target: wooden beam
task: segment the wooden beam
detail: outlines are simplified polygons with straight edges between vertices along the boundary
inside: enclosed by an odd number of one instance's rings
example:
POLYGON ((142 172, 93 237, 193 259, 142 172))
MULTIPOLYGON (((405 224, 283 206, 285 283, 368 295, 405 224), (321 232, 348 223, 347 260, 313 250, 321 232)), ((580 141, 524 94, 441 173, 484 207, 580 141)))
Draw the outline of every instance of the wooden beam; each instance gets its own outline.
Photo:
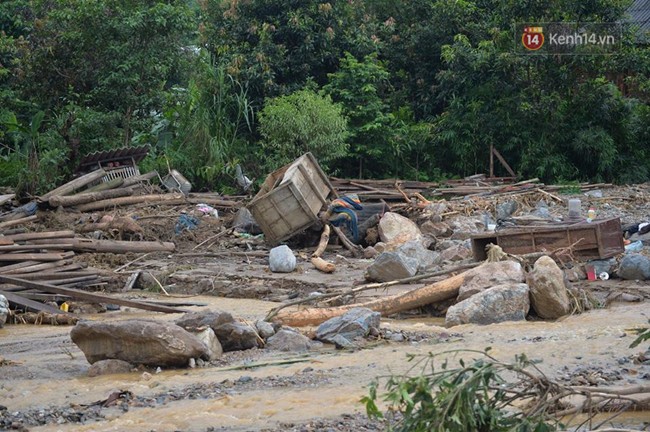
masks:
POLYGON ((26 260, 35 261, 56 261, 64 259, 63 253, 5 253, 0 255, 0 261, 28 261, 26 260))
POLYGON ((23 218, 2 222, 0 222, 0 228, 4 228, 30 222, 36 221, 38 218, 38 216, 34 215, 30 216, 28 216, 23 218))
POLYGON ((0 275, 0 282, 12 284, 35 289, 49 293, 67 295, 74 298, 100 303, 109 304, 114 304, 146 310, 169 313, 184 313, 188 311, 180 309, 164 306, 151 304, 143 302, 110 297, 75 289, 59 287, 51 284, 40 282, 29 281, 22 279, 0 275))
POLYGON ((66 314, 66 313, 53 306, 31 300, 11 292, 0 290, 0 294, 6 297, 9 302, 22 306, 34 311, 39 312, 45 312, 55 314, 66 314))
POLYGON ((4 238, 16 242, 33 240, 40 239, 68 238, 75 237, 75 232, 71 230, 62 230, 60 231, 39 232, 21 233, 22 234, 5 235, 4 238))
POLYGON ((129 188, 118 188, 102 191, 86 192, 71 196, 54 196, 49 199, 50 206, 55 207, 69 207, 103 200, 129 196, 133 194, 133 189, 129 188))
POLYGON ((73 180, 41 196, 40 199, 42 201, 48 201, 50 197, 57 195, 66 195, 70 194, 76 190, 81 188, 94 181, 99 179, 107 174, 103 169, 99 169, 91 172, 73 180))
POLYGON ((508 172, 511 176, 516 177, 515 173, 502 156, 496 148, 492 147, 492 150, 494 154, 502 165, 508 172))
MULTIPOLYGON (((175 250, 175 244, 171 242, 149 241, 128 241, 106 240, 99 240, 83 238, 73 238, 65 241, 71 246, 65 249, 76 251, 103 253, 126 253, 130 252, 139 253, 153 252, 156 251, 171 252, 175 250)), ((43 245, 48 244, 49 240, 35 240, 30 243, 37 245, 43 245)))

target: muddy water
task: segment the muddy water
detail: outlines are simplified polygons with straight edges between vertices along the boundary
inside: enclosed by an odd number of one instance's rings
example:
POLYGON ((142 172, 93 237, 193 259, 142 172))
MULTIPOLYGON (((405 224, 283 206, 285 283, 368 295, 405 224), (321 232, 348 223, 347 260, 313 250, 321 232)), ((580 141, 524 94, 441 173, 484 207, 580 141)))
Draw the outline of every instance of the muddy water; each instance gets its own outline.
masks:
MULTIPOLYGON (((180 392, 199 384, 216 388, 225 382, 236 383, 244 376, 250 385, 233 385, 203 400, 199 389, 195 399, 184 398, 124 412, 114 408, 104 410, 105 420, 84 425, 73 424, 51 425, 29 428, 34 431, 166 431, 171 430, 204 431, 209 427, 220 427, 230 430, 255 430, 284 422, 302 422, 315 417, 331 417, 363 410, 358 401, 365 393, 367 384, 376 376, 403 372, 410 366, 405 360, 405 353, 423 354, 458 349, 483 349, 491 345, 493 355, 503 360, 512 360, 515 354, 524 353, 531 358, 541 360, 540 369, 552 377, 559 377, 578 367, 592 364, 607 369, 620 369, 619 359, 635 353, 629 346, 634 337, 628 329, 648 324, 648 304, 618 306, 568 318, 560 322, 505 323, 481 327, 470 325, 442 329, 440 320, 382 320, 382 327, 427 336, 422 342, 382 343, 354 352, 338 352, 326 346, 311 353, 299 363, 235 370, 213 367, 190 370, 171 370, 145 377, 140 371, 129 374, 89 378, 85 375, 89 365, 83 355, 69 339, 69 327, 8 326, 0 331, 0 356, 17 364, 0 367, 0 404, 8 407, 9 411, 23 411, 43 407, 67 408, 72 404, 85 404, 104 399, 115 390, 128 390, 139 397, 156 397, 169 392, 180 392)), ((263 317, 274 304, 260 301, 200 297, 189 300, 207 303, 212 307, 231 311, 234 315, 253 320, 263 317)), ((173 316, 130 310, 90 316, 98 320, 142 318, 173 320, 173 316)), ((262 350, 235 359, 234 364, 242 364, 247 361, 272 363, 282 359, 297 358, 297 354, 269 353, 262 350)), ((637 376, 632 374, 613 384, 622 385, 635 381, 637 376)), ((627 368, 639 367, 626 363, 627 368)))

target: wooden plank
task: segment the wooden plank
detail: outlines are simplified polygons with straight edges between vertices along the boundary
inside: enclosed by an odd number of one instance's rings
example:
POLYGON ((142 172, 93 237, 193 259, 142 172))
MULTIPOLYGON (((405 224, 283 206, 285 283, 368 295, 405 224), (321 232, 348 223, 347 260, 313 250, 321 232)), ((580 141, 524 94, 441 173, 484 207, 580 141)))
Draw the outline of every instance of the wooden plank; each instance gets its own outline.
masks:
POLYGON ((4 238, 9 239, 15 242, 26 241, 40 239, 51 239, 70 238, 75 236, 75 232, 71 230, 62 230, 60 231, 38 232, 20 233, 22 234, 5 235, 4 238))
POLYGON ((492 147, 493 152, 499 161, 512 177, 516 177, 515 173, 502 156, 496 148, 492 147))
POLYGON ((12 276, 27 280, 46 280, 67 279, 72 277, 76 277, 93 276, 97 277, 99 275, 93 271, 80 271, 60 272, 56 272, 48 271, 46 272, 38 272, 16 275, 12 276))
POLYGON ((19 262, 15 264, 7 265, 0 267, 0 273, 9 273, 15 270, 18 270, 35 265, 41 264, 37 261, 22 261, 24 262, 19 262))
POLYGON ((2 290, 0 290, 0 294, 6 297, 9 302, 28 308, 28 310, 39 312, 44 312, 56 314, 68 314, 59 309, 49 305, 31 300, 14 293, 2 290))
POLYGON ((99 201, 133 195, 133 189, 129 188, 118 188, 104 191, 86 192, 71 196, 54 196, 49 199, 50 206, 55 207, 68 207, 99 201))
POLYGON ((68 249, 73 245, 70 243, 49 243, 45 244, 39 245, 34 244, 20 245, 14 245, 0 246, 0 253, 3 252, 28 251, 31 250, 50 250, 54 249, 61 250, 68 249))
POLYGON ((28 261, 26 260, 35 261, 56 261, 64 259, 63 253, 6 253, 4 254, 0 254, 0 261, 28 261))
POLYGON ((73 180, 41 196, 40 199, 42 201, 48 201, 50 197, 57 195, 66 195, 70 194, 76 190, 81 188, 106 175, 106 173, 102 168, 91 172, 73 180))
MULTIPOLYGON (((171 242, 143 241, 128 241, 106 240, 101 240, 82 238, 74 238, 65 241, 71 245, 67 249, 75 251, 105 253, 151 252, 156 251, 171 252, 175 250, 175 244, 171 242)), ((49 240, 35 240, 30 243, 38 245, 48 244, 49 240)))
POLYGON ((23 218, 2 222, 0 222, 0 228, 4 228, 12 226, 18 225, 35 221, 38 219, 38 216, 35 215, 29 216, 23 218))
POLYGON ((19 267, 14 269, 10 269, 5 271, 0 271, 0 273, 7 274, 24 274, 46 270, 56 271, 53 269, 57 269, 66 266, 72 262, 67 258, 74 256, 74 252, 70 251, 63 253, 64 259, 60 261, 40 263, 33 261, 36 265, 31 265, 24 267, 19 267))
POLYGON ((3 275, 0 275, 0 282, 7 283, 40 290, 49 293, 67 295, 74 298, 102 303, 114 304, 141 309, 160 312, 171 313, 184 313, 188 311, 159 305, 154 305, 138 301, 115 298, 70 288, 65 288, 46 283, 30 281, 3 275))

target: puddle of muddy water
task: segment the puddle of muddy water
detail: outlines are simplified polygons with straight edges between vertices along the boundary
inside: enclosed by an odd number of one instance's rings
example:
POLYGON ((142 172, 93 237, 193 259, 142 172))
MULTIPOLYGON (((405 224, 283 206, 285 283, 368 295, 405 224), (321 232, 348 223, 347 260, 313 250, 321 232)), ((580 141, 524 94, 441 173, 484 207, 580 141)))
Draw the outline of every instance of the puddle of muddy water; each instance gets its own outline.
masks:
MULTIPOLYGON (((493 347, 492 354, 505 361, 511 361, 516 354, 525 353, 529 358, 541 360, 540 369, 551 377, 560 376, 563 367, 573 368, 586 365, 599 365, 605 368, 620 368, 618 359, 635 353, 628 347, 633 339, 628 329, 647 324, 646 308, 641 304, 594 311, 557 322, 512 322, 480 327, 468 325, 441 330, 441 319, 382 320, 382 327, 397 331, 417 332, 430 336, 420 342, 394 343, 383 342, 372 348, 351 352, 334 351, 330 348, 310 353, 309 361, 287 365, 275 365, 244 370, 228 370, 212 367, 190 370, 169 370, 144 379, 141 372, 92 378, 84 376, 88 366, 82 353, 69 340, 70 327, 8 326, 0 331, 0 355, 18 364, 0 368, 0 403, 15 412, 48 407, 66 408, 73 404, 85 404, 104 399, 115 390, 130 390, 135 396, 146 398, 196 387, 202 389, 250 376, 252 385, 231 386, 205 400, 198 393, 195 399, 183 398, 149 407, 131 407, 127 413, 114 408, 103 411, 107 419, 82 425, 76 424, 49 425, 29 428, 34 431, 162 431, 167 430, 204 431, 209 427, 225 427, 234 430, 255 430, 284 422, 300 423, 316 417, 334 417, 363 410, 358 400, 366 393, 368 383, 377 376, 405 372, 410 366, 405 355, 463 349, 483 350, 487 346, 493 347)), ((213 297, 196 297, 196 301, 208 303, 209 307, 227 310, 250 321, 263 317, 275 304, 253 300, 226 299, 213 297)), ((89 316, 98 320, 142 318, 173 320, 173 316, 132 310, 89 316)), ((259 350, 265 356, 250 361, 271 361, 297 357, 290 353, 270 353, 259 350)), ((634 381, 634 377, 625 375, 624 380, 634 381)), ((630 413, 631 422, 640 420, 630 413)), ((243 356, 235 364, 247 361, 243 356)), ((611 384, 623 385, 628 381, 611 384)))

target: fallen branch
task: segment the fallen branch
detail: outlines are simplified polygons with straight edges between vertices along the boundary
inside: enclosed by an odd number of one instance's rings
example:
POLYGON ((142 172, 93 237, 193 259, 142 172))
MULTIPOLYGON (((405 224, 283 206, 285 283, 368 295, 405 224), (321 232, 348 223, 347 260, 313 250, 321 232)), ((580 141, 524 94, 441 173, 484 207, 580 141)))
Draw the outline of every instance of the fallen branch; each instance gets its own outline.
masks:
POLYGON ((327 247, 329 241, 330 235, 330 227, 328 223, 324 228, 318 245, 311 258, 311 262, 317 270, 326 273, 330 273, 334 272, 336 268, 334 264, 326 261, 320 257, 327 247))
POLYGON ((327 308, 311 308, 294 311, 283 311, 276 314, 274 320, 286 325, 297 326, 317 325, 331 318, 341 315, 354 308, 361 307, 368 308, 385 316, 453 298, 457 295, 459 289, 466 277, 476 270, 472 269, 447 279, 400 294, 361 303, 327 308))
POLYGON ((355 257, 360 255, 361 251, 360 252, 360 247, 352 243, 342 231, 337 226, 332 226, 333 231, 336 233, 344 247, 350 251, 355 257))
POLYGON ((428 279, 434 277, 441 276, 458 271, 474 268, 482 264, 482 262, 473 263, 460 265, 441 271, 424 274, 387 282, 366 284, 349 290, 344 292, 339 292, 324 294, 317 296, 312 296, 302 299, 295 300, 281 305, 271 310, 264 321, 269 321, 273 319, 279 311, 288 307, 318 301, 332 302, 342 297, 355 295, 360 292, 375 289, 383 289, 391 286, 411 283, 428 279))

